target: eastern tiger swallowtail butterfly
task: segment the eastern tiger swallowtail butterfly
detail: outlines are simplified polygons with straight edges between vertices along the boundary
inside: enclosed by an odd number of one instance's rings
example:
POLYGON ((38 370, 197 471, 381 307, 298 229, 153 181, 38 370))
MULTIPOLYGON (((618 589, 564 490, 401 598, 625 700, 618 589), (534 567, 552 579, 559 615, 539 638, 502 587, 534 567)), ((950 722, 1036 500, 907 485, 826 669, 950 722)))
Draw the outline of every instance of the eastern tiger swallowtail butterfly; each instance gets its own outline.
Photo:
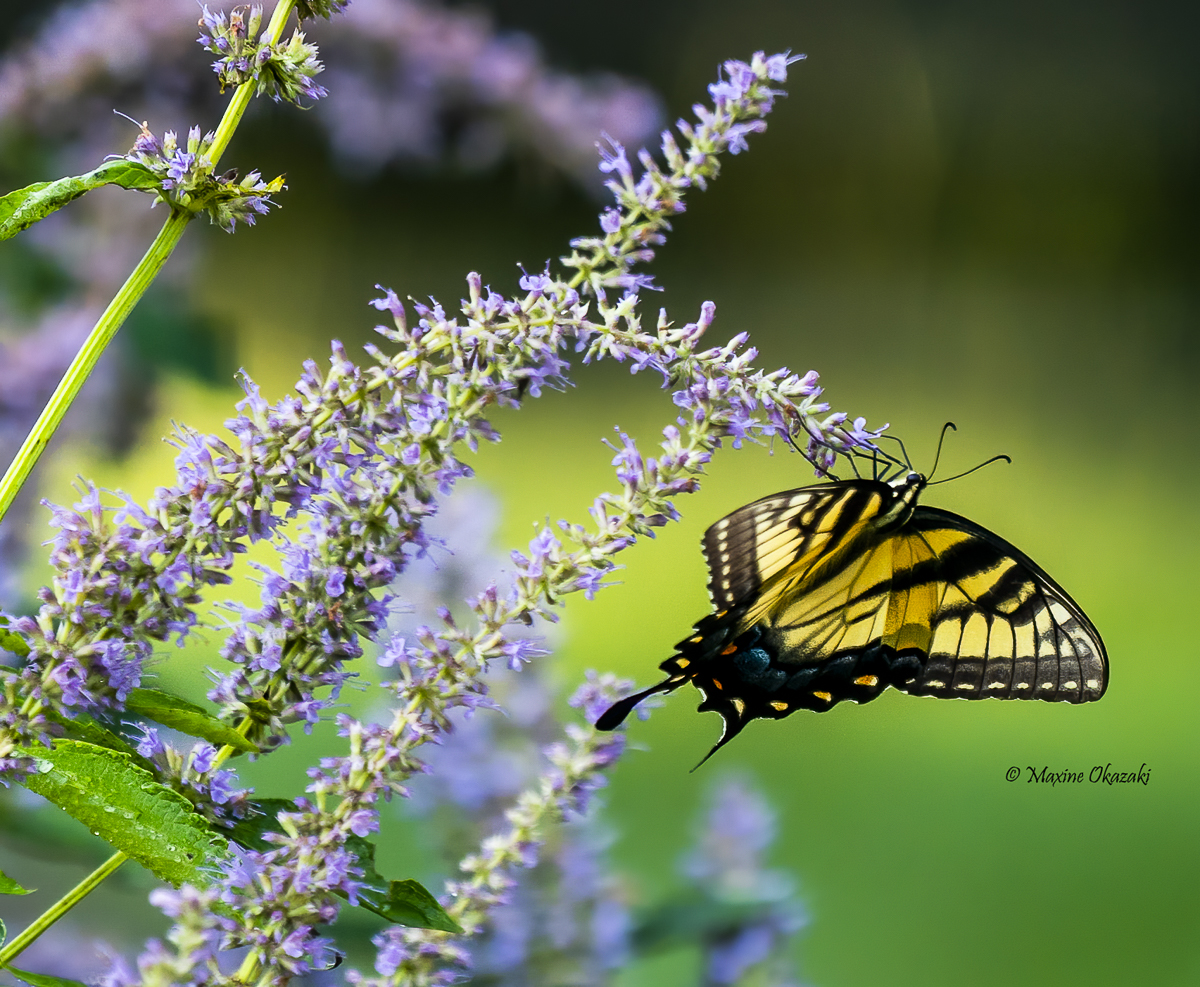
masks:
POLYGON ((611 706, 596 722, 600 730, 613 730, 643 698, 692 682, 704 695, 699 710, 716 710, 724 720, 724 731, 709 757, 757 717, 780 719, 801 708, 823 713, 843 700, 868 703, 890 686, 913 695, 953 698, 1035 699, 1079 703, 1100 699, 1108 683, 1107 655, 1097 630, 1070 596, 1028 556, 977 523, 947 511, 917 504, 927 477, 911 471, 889 480, 856 478, 785 491, 745 505, 707 529, 703 542, 715 612, 703 618, 661 666, 668 678, 611 706))

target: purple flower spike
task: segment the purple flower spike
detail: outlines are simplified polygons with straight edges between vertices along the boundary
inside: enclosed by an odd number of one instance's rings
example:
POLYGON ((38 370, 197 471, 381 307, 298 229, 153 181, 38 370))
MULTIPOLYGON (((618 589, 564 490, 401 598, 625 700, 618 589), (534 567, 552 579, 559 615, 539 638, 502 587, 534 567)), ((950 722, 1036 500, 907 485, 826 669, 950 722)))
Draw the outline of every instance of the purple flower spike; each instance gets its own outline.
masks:
MULTIPOLYGON (((869 445, 878 433, 817 403, 816 377, 756 370, 745 336, 701 351, 715 321, 715 305, 706 302, 694 323, 644 322, 639 293, 653 285, 637 267, 653 258, 689 190, 717 176, 721 152, 742 149, 779 93, 769 87, 788 62, 756 55, 749 63, 729 62, 714 91, 715 104, 662 140, 663 162, 610 141, 601 162, 615 201, 601 218, 601 236, 576 240, 563 272, 524 273, 518 295, 507 298, 471 274, 459 306, 413 302, 411 317, 391 290, 373 304, 393 319, 381 332, 392 352, 374 346, 360 366, 335 342, 327 368, 307 363, 292 395, 269 403, 249 380, 226 439, 179 430, 177 476, 141 510, 128 501, 114 522, 91 489, 75 511, 56 514, 55 579, 38 616, 13 625, 33 646, 18 684, 35 699, 33 714, 0 721, 0 759, 38 741, 41 709, 119 705, 156 642, 190 630, 205 589, 226 579, 234 557, 261 542, 278 553, 273 565, 259 569, 261 592, 255 605, 232 604, 213 701, 265 754, 329 713, 367 643, 384 637, 395 576, 437 546, 426 524, 470 471, 468 453, 500 436, 485 415, 565 383, 571 349, 585 362, 607 358, 659 373, 682 418, 664 429, 658 449, 644 451, 623 432, 613 450, 616 491, 596 498, 589 524, 546 525, 514 560, 511 587, 483 589, 465 612, 442 606, 386 645, 392 708, 380 724, 337 716, 343 751, 310 770, 306 795, 269 824, 268 849, 233 853, 206 891, 182 888, 160 899, 175 923, 165 942, 148 948, 137 964, 143 982, 206 982, 220 978, 214 954, 192 960, 181 943, 243 943, 257 982, 314 971, 330 960, 321 929, 362 892, 362 867, 350 849, 379 826, 380 805, 426 769, 418 748, 444 738, 456 718, 493 705, 484 674, 498 664, 519 669, 541 651, 525 637, 527 625, 557 619, 561 599, 571 591, 594 595, 617 565, 613 557, 679 515, 677 496, 696 490, 708 462, 722 442, 764 441, 778 435, 807 435, 817 468, 869 445)), ((582 815, 626 743, 624 732, 602 734, 577 722, 545 750, 542 774, 509 808, 503 825, 462 863, 463 879, 447 887, 449 911, 470 935, 517 895, 517 873, 537 860, 547 819, 582 815)), ((157 769, 211 818, 229 821, 255 810, 211 748, 201 746, 188 758, 148 733, 142 745, 157 769)), ((394 927, 379 937, 376 970, 391 983, 448 983, 469 969, 468 952, 446 934, 394 927)), ((189 196, 204 182, 205 138, 194 134, 183 149, 164 138, 155 166, 189 196)), ((630 686, 593 675, 573 701, 591 718, 630 686)), ((255 215, 258 176, 225 199, 223 221, 255 215)), ((204 26, 218 51, 232 50, 237 32, 250 41, 253 12, 219 44, 211 23, 204 26)), ((752 952, 749 938, 725 970, 752 952)))

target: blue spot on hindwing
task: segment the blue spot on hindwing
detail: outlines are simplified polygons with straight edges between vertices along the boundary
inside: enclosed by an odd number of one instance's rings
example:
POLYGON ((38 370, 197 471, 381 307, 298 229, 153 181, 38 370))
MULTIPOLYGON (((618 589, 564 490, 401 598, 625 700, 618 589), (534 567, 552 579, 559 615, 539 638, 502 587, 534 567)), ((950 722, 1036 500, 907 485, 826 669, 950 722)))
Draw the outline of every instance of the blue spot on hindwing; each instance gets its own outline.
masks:
POLYGON ((850 654, 826 662, 823 668, 824 673, 831 676, 844 677, 849 678, 855 670, 858 662, 858 655, 850 654))
POLYGON ((748 650, 741 651, 735 655, 734 662, 738 670, 745 678, 753 680, 761 676, 770 666, 770 657, 767 652, 759 648, 752 648, 748 650))
POLYGON ((767 691, 774 691, 781 688, 787 678, 787 673, 778 669, 772 669, 770 655, 762 648, 752 648, 734 655, 734 663, 743 681, 756 685, 767 691))

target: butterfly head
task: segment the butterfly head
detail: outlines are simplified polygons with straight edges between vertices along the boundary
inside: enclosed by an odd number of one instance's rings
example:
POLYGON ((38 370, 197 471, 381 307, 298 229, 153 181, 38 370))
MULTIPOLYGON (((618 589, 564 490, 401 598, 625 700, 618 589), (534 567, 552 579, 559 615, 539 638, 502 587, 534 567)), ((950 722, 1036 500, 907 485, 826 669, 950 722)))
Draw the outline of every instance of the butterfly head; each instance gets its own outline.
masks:
POLYGON ((910 471, 905 474, 896 476, 888 482, 891 487, 898 492, 916 491, 917 493, 927 485, 927 476, 914 471, 910 471))
POLYGON ((923 474, 911 471, 904 475, 899 475, 887 482, 894 493, 894 499, 880 520, 883 527, 890 527, 901 525, 908 520, 916 506, 921 492, 927 484, 927 477, 923 474))

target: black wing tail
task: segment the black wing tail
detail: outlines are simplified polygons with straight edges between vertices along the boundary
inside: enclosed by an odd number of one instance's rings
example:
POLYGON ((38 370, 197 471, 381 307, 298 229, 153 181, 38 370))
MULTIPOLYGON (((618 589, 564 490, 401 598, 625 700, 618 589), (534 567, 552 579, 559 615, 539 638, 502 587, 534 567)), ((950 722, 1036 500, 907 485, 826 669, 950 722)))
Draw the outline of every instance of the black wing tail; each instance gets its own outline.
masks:
MULTIPOLYGON (((736 624, 745 608, 741 607, 707 615, 695 625, 693 635, 676 645, 674 655, 661 664, 660 668, 668 673, 668 678, 649 688, 619 700, 599 717, 595 725, 600 731, 609 731, 618 727, 641 701, 653 694, 672 692, 695 677, 726 645, 735 633, 736 624)), ((736 730, 730 731, 728 717, 726 717, 726 732, 719 746, 731 739, 736 730)))
POLYGON ((721 715, 724 723, 724 727, 721 737, 708 753, 691 770, 690 774, 696 771, 720 749, 731 741, 743 728, 747 721, 737 718, 722 708, 715 706, 706 706, 702 704, 701 709, 716 709, 721 715))
POLYGON ((673 675, 664 681, 644 690, 621 699, 604 712, 597 720, 595 725, 598 730, 605 731, 611 731, 621 724, 635 707, 643 700, 651 695, 658 693, 667 693, 675 690, 687 681, 687 676, 679 675, 673 675))

